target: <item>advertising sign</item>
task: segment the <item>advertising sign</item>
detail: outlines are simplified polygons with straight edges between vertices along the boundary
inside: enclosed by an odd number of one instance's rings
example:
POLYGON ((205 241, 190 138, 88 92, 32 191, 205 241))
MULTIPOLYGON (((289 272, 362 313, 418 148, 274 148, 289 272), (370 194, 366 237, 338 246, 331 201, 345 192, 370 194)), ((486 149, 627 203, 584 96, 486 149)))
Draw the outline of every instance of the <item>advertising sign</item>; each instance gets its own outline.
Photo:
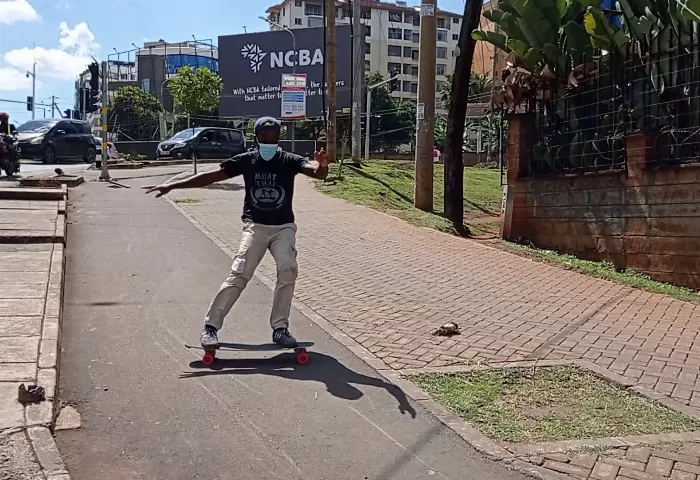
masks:
MULTIPOLYGON (((294 43, 290 31, 279 31, 222 36, 218 38, 219 56, 219 70, 224 86, 221 96, 219 112, 220 116, 239 117, 279 116, 282 100, 282 75, 295 73, 306 76, 306 117, 323 117, 323 97, 326 87, 323 81, 325 65, 324 50, 324 28, 293 29, 294 43)), ((336 72, 337 107, 339 111, 350 108, 352 57, 350 25, 341 25, 337 27, 336 72)))
POLYGON ((302 120, 306 119, 306 101, 307 79, 306 74, 283 74, 281 88, 281 120, 302 120))

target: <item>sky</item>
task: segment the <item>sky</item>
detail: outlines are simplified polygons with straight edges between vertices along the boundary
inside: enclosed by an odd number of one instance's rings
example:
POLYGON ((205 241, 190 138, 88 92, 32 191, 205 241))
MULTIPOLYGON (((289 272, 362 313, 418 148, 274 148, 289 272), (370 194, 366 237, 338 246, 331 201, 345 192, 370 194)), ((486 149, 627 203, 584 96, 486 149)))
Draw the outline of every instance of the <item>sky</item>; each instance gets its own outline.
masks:
MULTIPOLYGON (((253 2, 245 0, 112 0, 101 2, 82 0, 0 0, 0 111, 8 112, 13 123, 20 124, 31 118, 31 113, 26 111, 26 97, 31 95, 32 78, 25 76, 36 60, 36 118, 51 117, 51 109, 40 104, 50 105, 52 95, 61 112, 74 105, 74 83, 78 74, 84 70, 93 57, 100 62, 116 50, 121 52, 133 49, 132 42, 140 46, 146 41, 164 40, 170 42, 190 41, 194 37, 199 40, 212 40, 216 45, 218 36, 267 30, 269 26, 257 16, 265 16, 265 10, 276 2, 272 0, 253 2), (22 101, 12 104, 6 100, 22 101)), ((464 0, 438 0, 440 9, 456 12, 463 11, 464 0)), ((409 5, 418 5, 420 0, 408 0, 409 5)))

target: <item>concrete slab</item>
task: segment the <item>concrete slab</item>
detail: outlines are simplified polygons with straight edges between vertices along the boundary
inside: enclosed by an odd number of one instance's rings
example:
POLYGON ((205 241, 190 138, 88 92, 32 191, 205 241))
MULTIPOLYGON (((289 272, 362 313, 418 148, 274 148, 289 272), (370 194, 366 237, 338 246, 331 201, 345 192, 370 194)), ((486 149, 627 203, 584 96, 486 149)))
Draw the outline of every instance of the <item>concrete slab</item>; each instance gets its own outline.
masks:
POLYGON ((18 390, 20 383, 6 383, 4 382, 0 384, 0 431, 8 428, 21 427, 25 425, 24 412, 24 406, 17 400, 18 390))
POLYGON ((44 303, 43 299, 33 299, 3 299, 0 303, 0 316, 41 316, 44 312, 44 303))
POLYGON ((36 379, 36 365, 32 363, 0 363, 0 382, 34 382, 36 379))
POLYGON ((7 199, 12 200, 62 200, 67 193, 67 189, 59 188, 0 188, 0 199, 7 200, 7 199))
POLYGON ((21 337, 38 336, 41 334, 42 316, 22 316, 6 317, 0 317, 0 337, 21 337))
POLYGON ((38 360, 39 336, 32 337, 4 337, 0 338, 0 362, 17 363, 36 363, 38 360))
MULTIPOLYGON (((0 281, 0 299, 10 299, 14 298, 18 299, 41 298, 46 294, 46 282, 25 283, 17 284, 13 284, 7 281, 0 281)), ((1 278, 4 275, 0 275, 1 278)))
MULTIPOLYGON (((24 252, 0 252, 0 272, 15 272, 21 274, 28 272, 40 272, 44 271, 48 272, 50 264, 51 252, 36 252, 26 251, 24 252)), ((7 278, 7 274, 0 277, 7 278)), ((22 280, 27 281, 26 277, 22 280)), ((15 281, 20 279, 12 279, 15 281)))

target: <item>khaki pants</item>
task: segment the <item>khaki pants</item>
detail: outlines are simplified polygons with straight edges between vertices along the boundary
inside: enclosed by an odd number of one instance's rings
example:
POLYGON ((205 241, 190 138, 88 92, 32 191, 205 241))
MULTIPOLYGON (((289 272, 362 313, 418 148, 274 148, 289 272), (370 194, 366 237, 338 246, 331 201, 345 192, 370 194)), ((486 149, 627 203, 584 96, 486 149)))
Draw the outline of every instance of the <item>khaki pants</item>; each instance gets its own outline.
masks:
POLYGON ((246 223, 243 228, 243 233, 238 251, 232 265, 231 272, 225 280, 210 305, 205 317, 205 323, 218 329, 222 327, 224 318, 238 299, 260 263, 268 249, 275 260, 277 272, 277 278, 270 319, 271 328, 288 327, 289 317, 298 270, 296 258, 297 254, 295 244, 296 224, 289 224, 274 226, 246 223))

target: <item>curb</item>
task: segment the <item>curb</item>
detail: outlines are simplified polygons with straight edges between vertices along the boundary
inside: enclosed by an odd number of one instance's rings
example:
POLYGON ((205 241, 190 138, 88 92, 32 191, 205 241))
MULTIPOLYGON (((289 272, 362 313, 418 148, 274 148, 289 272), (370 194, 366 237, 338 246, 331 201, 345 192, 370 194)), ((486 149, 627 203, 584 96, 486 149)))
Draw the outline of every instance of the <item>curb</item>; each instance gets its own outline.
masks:
POLYGON ((64 184, 62 188, 63 196, 59 205, 56 234, 62 240, 54 244, 51 259, 44 312, 41 330, 37 368, 37 384, 45 388, 47 401, 37 404, 30 404, 25 407, 25 420, 27 436, 46 480, 72 480, 59 452, 52 432, 57 415, 58 399, 57 395, 60 363, 60 347, 66 261, 65 248, 67 225, 66 218, 67 190, 64 184))
MULTIPOLYGON (((477 451, 492 460, 500 462, 510 469, 539 480, 572 480, 570 477, 553 472, 519 459, 502 447, 480 433, 477 429, 458 417, 452 414, 431 398, 417 386, 402 377, 400 372, 391 368, 368 350, 303 302, 294 297, 292 306, 305 316, 379 374, 387 383, 391 383, 398 387, 411 399, 425 409, 477 451)), ((215 235, 167 196, 165 199, 192 224, 228 255, 232 258, 237 254, 215 235)), ((254 276, 269 288, 275 289, 276 280, 256 271, 254 276)))
POLYGON ((58 188, 27 188, 23 187, 5 188, 0 188, 0 199, 5 200, 23 200, 54 201, 59 201, 66 200, 67 196, 67 186, 63 184, 58 188))

